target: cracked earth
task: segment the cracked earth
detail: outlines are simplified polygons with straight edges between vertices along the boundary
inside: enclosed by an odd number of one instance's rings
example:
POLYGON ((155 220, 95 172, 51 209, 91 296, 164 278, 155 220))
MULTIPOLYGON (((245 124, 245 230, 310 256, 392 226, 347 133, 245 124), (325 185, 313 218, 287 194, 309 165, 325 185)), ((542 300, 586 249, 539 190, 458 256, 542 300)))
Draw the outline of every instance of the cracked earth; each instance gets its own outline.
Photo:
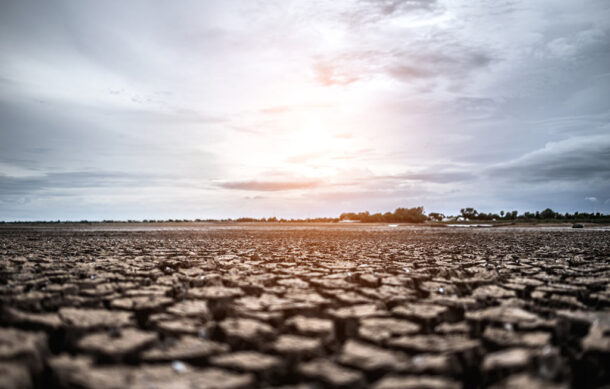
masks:
POLYGON ((260 227, 135 230, 8 228, 0 229, 0 388, 231 388, 272 387, 295 388, 457 388, 464 387, 527 388, 595 387, 610 384, 610 231, 530 228, 503 228, 456 230, 445 228, 380 228, 360 226, 348 228, 330 227, 260 227))

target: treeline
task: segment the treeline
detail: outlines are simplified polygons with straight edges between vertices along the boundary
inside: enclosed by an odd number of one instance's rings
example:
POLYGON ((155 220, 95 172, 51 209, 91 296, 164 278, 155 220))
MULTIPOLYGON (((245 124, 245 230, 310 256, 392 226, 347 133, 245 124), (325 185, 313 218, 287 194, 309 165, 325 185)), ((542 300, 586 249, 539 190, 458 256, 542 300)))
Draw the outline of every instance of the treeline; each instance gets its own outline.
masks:
POLYGON ((599 212, 593 213, 580 212, 568 213, 562 213, 556 212, 549 208, 542 211, 518 213, 516 210, 510 211, 501 211, 498 213, 489 213, 479 212, 473 208, 464 208, 460 210, 460 216, 466 220, 497 221, 501 220, 506 221, 571 221, 594 222, 610 222, 610 215, 606 215, 599 212))
POLYGON ((317 223, 325 223, 340 222, 339 218, 326 217, 298 219, 291 218, 289 219, 273 217, 265 218, 260 218, 242 217, 234 219, 230 218, 222 219, 167 219, 117 220, 110 219, 102 220, 60 220, 20 221, 0 221, 0 224, 51 224, 74 223, 88 224, 111 223, 119 223, 123 224, 138 223, 215 223, 246 222, 261 222, 294 223, 302 223, 306 222, 317 223))
MULTIPOLYGON (((542 211, 520 213, 516 211, 501 211, 497 213, 478 212, 475 208, 462 208, 459 215, 449 216, 436 212, 432 212, 426 215, 423 206, 410 208, 397 208, 394 212, 376 213, 371 214, 367 211, 355 213, 356 212, 342 213, 339 218, 327 217, 296 219, 287 219, 274 217, 260 218, 243 217, 234 219, 171 219, 113 220, 91 221, 85 220, 77 221, 81 223, 206 223, 254 222, 263 223, 267 222, 274 223, 327 223, 350 222, 377 223, 409 223, 442 222, 479 221, 532 222, 579 222, 610 223, 610 216, 599 212, 593 213, 580 212, 568 213, 558 213, 549 208, 542 211)), ((56 221, 9 222, 0 220, 0 224, 15 223, 39 223, 43 224, 74 223, 76 221, 56 221)))
POLYGON ((358 213, 344 213, 340 215, 340 220, 345 220, 365 222, 386 222, 421 223, 429 220, 429 217, 425 215, 424 208, 420 206, 421 207, 407 208, 398 208, 393 212, 379 213, 371 214, 367 211, 358 213))

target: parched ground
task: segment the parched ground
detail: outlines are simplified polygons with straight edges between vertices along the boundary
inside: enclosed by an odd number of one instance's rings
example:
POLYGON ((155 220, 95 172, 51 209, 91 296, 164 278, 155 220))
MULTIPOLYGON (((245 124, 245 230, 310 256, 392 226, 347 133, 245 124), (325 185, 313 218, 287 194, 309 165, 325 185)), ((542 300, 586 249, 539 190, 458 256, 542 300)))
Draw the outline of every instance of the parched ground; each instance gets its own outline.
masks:
POLYGON ((447 388, 471 387, 526 388, 594 387, 610 383, 610 231, 561 229, 431 229, 358 227, 272 228, 193 228, 181 230, 99 230, 12 228, 0 229, 0 388, 55 387, 86 388, 248 388, 252 387, 447 388))

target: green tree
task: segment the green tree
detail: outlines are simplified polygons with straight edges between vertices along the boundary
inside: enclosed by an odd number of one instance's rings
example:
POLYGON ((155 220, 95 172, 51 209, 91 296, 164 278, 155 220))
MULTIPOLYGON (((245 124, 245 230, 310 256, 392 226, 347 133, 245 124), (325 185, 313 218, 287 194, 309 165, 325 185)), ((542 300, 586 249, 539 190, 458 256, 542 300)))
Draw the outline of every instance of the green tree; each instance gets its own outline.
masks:
POLYGON ((463 208, 460 210, 461 216, 465 219, 470 220, 474 220, 476 219, 478 215, 478 210, 477 212, 474 208, 468 207, 470 208, 463 208))
POLYGON ((556 218, 556 213, 551 209, 549 208, 547 208, 539 214, 544 219, 552 219, 556 218))
POLYGON ((420 206, 421 207, 407 208, 398 208, 395 210, 393 215, 395 220, 393 221, 402 222, 420 223, 427 220, 427 216, 424 213, 424 208, 420 206))
POLYGON ((428 215, 430 219, 430 220, 441 221, 442 221, 445 216, 444 214, 435 212, 433 212, 428 215))

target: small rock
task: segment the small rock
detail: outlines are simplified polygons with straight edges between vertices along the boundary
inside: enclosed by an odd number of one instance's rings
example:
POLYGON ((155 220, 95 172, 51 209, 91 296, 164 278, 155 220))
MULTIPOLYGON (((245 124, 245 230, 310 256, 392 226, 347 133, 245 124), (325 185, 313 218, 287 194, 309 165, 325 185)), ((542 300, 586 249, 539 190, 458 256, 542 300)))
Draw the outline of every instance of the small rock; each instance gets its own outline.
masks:
POLYGON ((272 347, 276 351, 281 354, 285 354, 301 356, 310 356, 318 354, 322 351, 322 345, 320 340, 318 339, 295 335, 281 335, 274 343, 272 347))
POLYGON ((281 361, 279 358, 253 351, 241 351, 228 354, 219 355, 211 358, 210 362, 214 365, 227 368, 235 369, 248 372, 266 372, 277 369, 282 365, 281 361))
POLYGON ((318 336, 324 338, 332 338, 334 330, 334 326, 332 320, 302 316, 296 316, 287 320, 286 324, 294 328, 298 332, 303 335, 314 336, 318 336))
POLYGON ((532 355, 530 350, 519 348, 512 348, 491 353, 485 356, 482 366, 483 371, 489 372, 495 370, 508 370, 513 371, 526 369, 530 363, 532 355))
POLYGON ((360 326, 358 332, 359 336, 370 341, 377 343, 382 343, 391 338, 397 336, 415 333, 419 331, 420 327, 419 325, 403 319, 389 318, 365 318, 360 321, 360 326))
POLYGON ((522 374, 514 374, 502 381, 490 387, 492 389, 568 389, 568 384, 559 384, 549 381, 524 373, 522 374))
POLYGON ((332 316, 339 319, 346 319, 353 318, 355 319, 367 317, 386 315, 386 312, 379 309, 376 305, 372 304, 362 304, 336 309, 329 309, 327 312, 332 316))
POLYGON ((472 352, 480 348, 480 342, 477 340, 472 340, 462 336, 454 335, 447 335, 443 336, 433 335, 417 335, 413 336, 404 336, 392 339, 388 341, 389 345, 411 351, 418 352, 454 353, 472 352))
POLYGON ((141 354, 141 358, 145 361, 156 362, 178 360, 188 360, 204 358, 228 351, 228 346, 218 343, 189 336, 184 336, 173 341, 148 349, 141 354))
POLYGON ((409 364, 407 358, 398 352, 390 351, 374 346, 352 340, 348 340, 344 345, 341 354, 339 358, 339 362, 345 365, 351 366, 363 371, 400 371, 406 369, 409 364))
POLYGON ((211 300, 226 299, 230 299, 240 297, 244 295, 244 292, 239 288, 233 288, 221 286, 207 286, 209 287, 192 288, 187 291, 187 297, 194 299, 204 299, 211 300))
POLYGON ((448 312, 448 308, 442 306, 422 303, 416 304, 408 304, 397 306, 392 309, 392 313, 395 315, 426 323, 434 323, 439 322, 445 319, 448 312))
POLYGON ((68 327, 80 330, 91 330, 104 328, 123 327, 134 324, 133 315, 131 312, 110 311, 103 309, 68 308, 61 308, 59 311, 59 317, 68 327))
POLYGON ((258 343, 263 342, 273 337, 275 333, 274 329, 270 325, 253 319, 237 318, 232 318, 222 321, 218 326, 220 330, 221 330, 225 337, 234 342, 236 341, 240 342, 249 343, 253 342, 258 343))
POLYGON ((156 333, 143 331, 131 328, 127 328, 121 332, 121 336, 117 337, 112 336, 105 332, 101 333, 93 333, 82 338, 78 343, 79 348, 86 352, 114 359, 119 359, 128 354, 134 353, 150 345, 156 341, 157 337, 156 333))
POLYGON ((210 319, 211 315, 206 301, 196 300, 184 300, 166 308, 167 312, 173 314, 177 316, 186 317, 197 317, 206 319, 210 319))
POLYGON ((183 373, 187 371, 187 367, 186 366, 182 361, 176 360, 177 361, 173 361, 171 365, 173 370, 177 373, 183 373))
POLYGON ((49 352, 47 346, 47 337, 44 333, 38 332, 28 332, 10 328, 0 328, 0 362, 17 363, 24 366, 33 374, 38 374, 43 370, 45 357, 49 352))
POLYGON ((375 389, 458 389, 462 387, 458 382, 445 378, 438 377, 416 376, 389 376, 383 378, 375 383, 372 387, 375 389))
POLYGON ((32 381, 29 370, 26 365, 20 363, 10 362, 0 362, 0 389, 27 389, 32 387, 32 381))
POLYGON ((310 362, 298 364, 297 371, 306 378, 317 380, 329 385, 341 387, 358 387, 364 384, 364 378, 361 372, 341 367, 329 360, 325 359, 317 359, 310 362))

